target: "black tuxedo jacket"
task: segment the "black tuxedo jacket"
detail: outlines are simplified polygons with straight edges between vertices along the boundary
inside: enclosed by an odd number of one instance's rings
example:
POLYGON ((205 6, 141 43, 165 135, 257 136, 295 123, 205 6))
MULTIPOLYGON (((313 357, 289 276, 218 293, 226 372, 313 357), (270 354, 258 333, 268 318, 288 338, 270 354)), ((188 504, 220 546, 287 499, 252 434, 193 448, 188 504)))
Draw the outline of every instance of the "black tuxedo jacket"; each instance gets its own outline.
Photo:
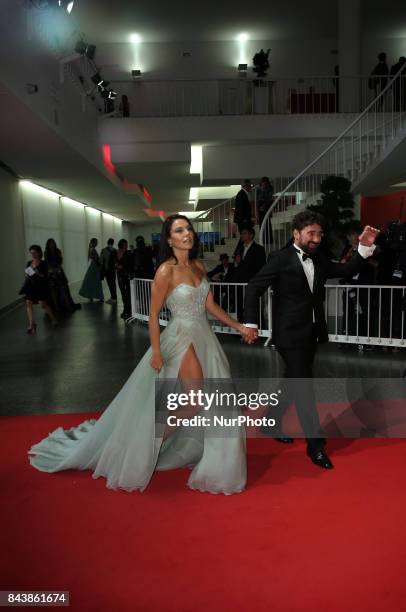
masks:
MULTIPOLYGON (((235 270, 233 282, 243 283, 247 283, 259 272, 266 262, 266 256, 264 247, 254 241, 248 250, 245 256, 238 265, 235 270)), ((244 251, 244 246, 241 242, 241 244, 236 252, 242 256, 244 251)))
POLYGON ((235 198, 235 203, 234 222, 238 224, 246 222, 246 223, 251 224, 251 205, 247 194, 243 188, 238 193, 235 198))
POLYGON ((313 293, 310 289, 302 264, 294 247, 291 246, 272 255, 268 263, 251 279, 246 288, 244 311, 244 322, 258 324, 258 299, 270 285, 273 290, 273 343, 282 348, 307 347, 314 340, 313 313, 314 311, 317 337, 319 342, 328 341, 328 336, 323 304, 325 297, 324 285, 328 278, 340 278, 344 276, 356 274, 365 265, 365 260, 357 252, 352 260, 346 263, 333 263, 321 252, 316 254, 314 260, 314 276, 313 293))

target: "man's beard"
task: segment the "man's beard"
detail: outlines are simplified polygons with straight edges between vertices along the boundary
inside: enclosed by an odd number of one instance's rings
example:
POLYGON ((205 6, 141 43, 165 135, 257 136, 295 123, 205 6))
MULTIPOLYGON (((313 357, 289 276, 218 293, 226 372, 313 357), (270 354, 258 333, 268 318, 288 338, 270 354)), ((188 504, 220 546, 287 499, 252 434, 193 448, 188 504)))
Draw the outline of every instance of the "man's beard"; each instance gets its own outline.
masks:
POLYGON ((309 243, 313 245, 313 246, 309 248, 309 244, 308 242, 306 245, 299 244, 300 247, 304 253, 311 255, 317 252, 320 246, 320 244, 309 243))

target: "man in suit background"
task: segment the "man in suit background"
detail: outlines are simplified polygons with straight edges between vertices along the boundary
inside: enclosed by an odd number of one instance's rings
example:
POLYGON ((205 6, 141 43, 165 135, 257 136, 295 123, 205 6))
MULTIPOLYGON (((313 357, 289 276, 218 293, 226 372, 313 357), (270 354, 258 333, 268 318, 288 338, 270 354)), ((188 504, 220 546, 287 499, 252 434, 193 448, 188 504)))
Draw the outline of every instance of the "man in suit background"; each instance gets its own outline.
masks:
MULTIPOLYGON (((252 226, 242 226, 240 234, 240 241, 236 249, 234 256, 234 261, 236 266, 233 279, 234 283, 248 283, 253 276, 264 266, 266 260, 266 256, 264 247, 255 241, 255 231, 252 226)), ((236 288, 237 298, 237 317, 239 321, 243 321, 244 291, 243 287, 236 288)))
POLYGON ((220 260, 220 264, 206 274, 209 280, 220 284, 213 287, 213 295, 216 302, 225 310, 229 312, 234 311, 234 305, 235 303, 233 294, 233 290, 225 285, 219 285, 222 283, 230 283, 234 282, 233 278, 235 269, 233 263, 230 263, 228 254, 222 253, 219 258, 220 260))
POLYGON ((254 216, 252 212, 250 197, 252 187, 250 179, 246 179, 242 182, 241 189, 236 195, 235 200, 234 223, 236 223, 240 232, 243 227, 253 225, 255 224, 254 216))
POLYGON ((299 419, 307 440, 307 453, 312 461, 318 466, 330 470, 333 466, 325 450, 325 441, 320 425, 312 381, 314 359, 318 343, 328 341, 328 336, 323 305, 325 294, 324 286, 327 279, 356 274, 365 263, 365 258, 371 256, 374 249, 373 243, 379 231, 367 225, 359 238, 358 253, 347 263, 332 263, 319 249, 323 234, 323 221, 320 215, 307 210, 296 215, 292 222, 293 242, 290 246, 275 253, 268 262, 251 280, 246 289, 245 303, 243 319, 246 325, 252 328, 252 334, 248 342, 255 341, 257 334, 256 329, 258 322, 258 302, 260 297, 270 285, 273 289, 273 341, 286 366, 285 378, 301 379, 300 384, 289 380, 289 386, 285 383, 280 403, 270 414, 277 422, 278 440, 286 443, 294 441, 283 435, 281 424, 283 416, 290 403, 294 399, 299 419))

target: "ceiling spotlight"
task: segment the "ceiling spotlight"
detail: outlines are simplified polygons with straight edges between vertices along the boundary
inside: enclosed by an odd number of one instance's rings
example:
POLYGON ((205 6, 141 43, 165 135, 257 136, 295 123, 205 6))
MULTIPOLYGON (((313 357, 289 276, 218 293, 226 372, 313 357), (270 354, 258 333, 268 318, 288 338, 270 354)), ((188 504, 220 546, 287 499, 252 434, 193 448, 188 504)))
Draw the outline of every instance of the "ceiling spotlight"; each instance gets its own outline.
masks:
POLYGON ((132 77, 134 79, 140 79, 141 77, 141 70, 136 69, 131 71, 132 77))
POLYGON ((69 14, 71 13, 74 5, 74 0, 57 0, 57 3, 58 7, 65 9, 69 14))

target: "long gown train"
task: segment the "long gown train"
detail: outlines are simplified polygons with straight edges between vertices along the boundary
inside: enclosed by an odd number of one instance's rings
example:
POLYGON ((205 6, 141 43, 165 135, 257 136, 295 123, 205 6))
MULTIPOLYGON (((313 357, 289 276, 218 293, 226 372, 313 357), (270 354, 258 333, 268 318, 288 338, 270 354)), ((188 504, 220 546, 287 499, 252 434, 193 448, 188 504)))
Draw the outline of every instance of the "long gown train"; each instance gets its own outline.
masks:
MULTIPOLYGON (((88 420, 68 430, 59 427, 40 442, 31 447, 29 454, 30 463, 40 471, 53 472, 69 469, 93 469, 93 478, 106 477, 108 487, 113 489, 144 490, 148 484, 155 469, 167 470, 185 466, 194 466, 188 480, 188 487, 214 493, 232 494, 244 490, 246 480, 245 433, 240 427, 225 437, 211 436, 205 427, 181 427, 164 442, 157 432, 155 406, 155 380, 158 374, 150 367, 151 348, 145 354, 123 387, 100 417, 96 420, 88 420)), ((171 379, 177 379, 182 359, 189 347, 193 346, 202 368, 204 378, 231 378, 228 361, 207 319, 205 304, 209 288, 208 282, 204 279, 197 288, 183 283, 175 288, 167 299, 167 305, 171 312, 171 320, 160 336, 161 350, 164 364, 159 377, 171 379)))

